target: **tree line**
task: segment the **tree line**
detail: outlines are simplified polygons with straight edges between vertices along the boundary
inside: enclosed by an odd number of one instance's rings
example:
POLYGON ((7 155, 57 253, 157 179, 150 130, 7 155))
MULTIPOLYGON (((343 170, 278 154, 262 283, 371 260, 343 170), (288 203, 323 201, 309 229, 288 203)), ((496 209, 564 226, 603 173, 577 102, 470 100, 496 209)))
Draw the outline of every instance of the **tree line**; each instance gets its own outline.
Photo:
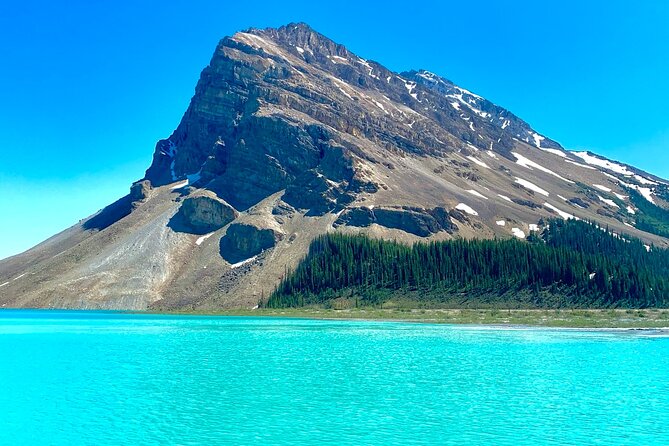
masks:
POLYGON ((411 246, 391 241, 370 238, 360 235, 329 234, 321 236, 312 242, 308 253, 295 270, 288 274, 263 305, 274 308, 324 304, 333 299, 344 297, 352 299, 359 305, 375 305, 392 298, 410 299, 418 304, 453 306, 532 307, 574 307, 585 308, 626 307, 630 308, 665 307, 669 304, 669 251, 655 248, 648 250, 639 239, 611 234, 607 228, 600 228, 594 222, 552 220, 547 222, 542 232, 523 241, 514 239, 496 240, 455 240, 415 244, 411 246))

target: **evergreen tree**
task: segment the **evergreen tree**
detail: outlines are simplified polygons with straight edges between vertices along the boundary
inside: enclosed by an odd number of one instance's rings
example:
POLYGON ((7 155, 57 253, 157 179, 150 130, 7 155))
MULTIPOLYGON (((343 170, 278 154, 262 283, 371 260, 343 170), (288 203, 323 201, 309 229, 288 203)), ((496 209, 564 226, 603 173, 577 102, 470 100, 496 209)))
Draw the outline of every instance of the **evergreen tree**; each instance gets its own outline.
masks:
POLYGON ((640 240, 616 236, 590 222, 550 220, 541 235, 529 241, 509 240, 462 240, 422 243, 409 246, 394 242, 352 235, 326 234, 314 240, 307 255, 294 272, 289 272, 267 301, 268 307, 288 307, 323 303, 334 297, 353 296, 357 305, 377 304, 393 296, 401 296, 422 303, 438 303, 506 306, 561 307, 656 307, 669 305, 669 250, 653 249, 649 252, 640 240))

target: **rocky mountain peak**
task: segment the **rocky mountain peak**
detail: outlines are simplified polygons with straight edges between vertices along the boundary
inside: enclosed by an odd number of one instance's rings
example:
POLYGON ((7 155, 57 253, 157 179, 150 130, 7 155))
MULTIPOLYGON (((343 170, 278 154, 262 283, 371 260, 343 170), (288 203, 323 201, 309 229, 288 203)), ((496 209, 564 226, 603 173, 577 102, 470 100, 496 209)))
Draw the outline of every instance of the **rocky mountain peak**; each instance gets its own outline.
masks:
MULTIPOLYGON (((288 205, 314 216, 340 211, 354 202, 384 195, 383 191, 390 189, 384 170, 394 169, 393 158, 411 156, 439 159, 452 158, 455 174, 461 178, 478 179, 481 173, 462 171, 457 158, 461 156, 479 166, 487 166, 477 155, 477 151, 516 162, 518 145, 522 144, 565 157, 564 149, 556 142, 534 131, 531 126, 507 110, 425 69, 397 74, 377 63, 361 58, 303 23, 294 23, 278 28, 250 29, 221 40, 209 66, 203 71, 190 106, 176 131, 167 139, 159 142, 145 179, 158 187, 178 180, 212 193, 238 211, 245 211, 269 196, 283 190, 283 199, 288 205)), ((408 197, 401 205, 412 205, 408 197)))
POLYGON ((287 48, 292 47, 300 48, 301 50, 306 51, 323 56, 331 56, 336 55, 345 57, 349 54, 347 49, 342 45, 336 43, 327 37, 311 28, 308 24, 300 22, 301 23, 292 23, 278 28, 252 29, 247 32, 263 37, 267 37, 279 44, 287 48))
POLYGON ((131 193, 66 232, 22 255, 0 264, 0 303, 36 306, 47 305, 110 308, 254 306, 304 254, 313 238, 330 231, 356 232, 408 242, 463 238, 526 237, 550 217, 587 219, 622 234, 629 233, 662 247, 668 244, 661 219, 669 202, 669 184, 660 178, 587 152, 569 152, 509 111, 427 69, 396 73, 378 63, 359 57, 301 22, 277 28, 245 30, 220 41, 208 66, 202 72, 191 101, 179 125, 169 137, 158 142, 145 177, 132 187, 131 193), (19 280, 29 271, 30 283, 19 280))

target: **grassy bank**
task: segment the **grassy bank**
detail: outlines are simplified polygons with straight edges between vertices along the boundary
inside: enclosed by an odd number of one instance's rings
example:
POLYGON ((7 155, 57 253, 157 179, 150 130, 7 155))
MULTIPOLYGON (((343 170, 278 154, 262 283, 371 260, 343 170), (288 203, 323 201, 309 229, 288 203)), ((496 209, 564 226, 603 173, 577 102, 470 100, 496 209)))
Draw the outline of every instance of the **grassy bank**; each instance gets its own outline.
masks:
POLYGON ((525 310, 463 309, 408 309, 386 308, 354 308, 341 310, 307 307, 305 308, 237 310, 188 314, 207 314, 211 315, 289 317, 319 319, 388 320, 459 324, 522 325, 548 327, 593 328, 654 328, 669 327, 669 309, 617 310, 566 310, 530 309, 525 310))

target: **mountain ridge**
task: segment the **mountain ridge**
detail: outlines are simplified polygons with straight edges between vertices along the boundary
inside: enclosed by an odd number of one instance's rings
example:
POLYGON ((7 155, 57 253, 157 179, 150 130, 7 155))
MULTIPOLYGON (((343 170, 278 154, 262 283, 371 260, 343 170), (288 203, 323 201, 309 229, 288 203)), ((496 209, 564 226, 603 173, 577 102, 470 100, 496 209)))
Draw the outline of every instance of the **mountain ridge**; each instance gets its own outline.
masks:
POLYGON ((542 226, 543 219, 557 216, 597 221, 622 237, 626 232, 658 246, 667 246, 661 220, 645 218, 634 201, 640 197, 659 209, 668 207, 666 180, 589 152, 570 152, 509 111, 424 69, 396 74, 375 61, 363 59, 304 24, 290 24, 280 28, 250 29, 220 40, 209 64, 202 72, 190 104, 173 134, 157 143, 151 164, 142 179, 132 185, 130 194, 54 238, 18 256, 0 261, 0 304, 10 306, 146 309, 252 307, 275 287, 288 269, 295 267, 314 238, 328 231, 351 232, 406 242, 460 238, 525 237, 542 226), (636 219, 643 220, 655 233, 635 229, 636 219))

